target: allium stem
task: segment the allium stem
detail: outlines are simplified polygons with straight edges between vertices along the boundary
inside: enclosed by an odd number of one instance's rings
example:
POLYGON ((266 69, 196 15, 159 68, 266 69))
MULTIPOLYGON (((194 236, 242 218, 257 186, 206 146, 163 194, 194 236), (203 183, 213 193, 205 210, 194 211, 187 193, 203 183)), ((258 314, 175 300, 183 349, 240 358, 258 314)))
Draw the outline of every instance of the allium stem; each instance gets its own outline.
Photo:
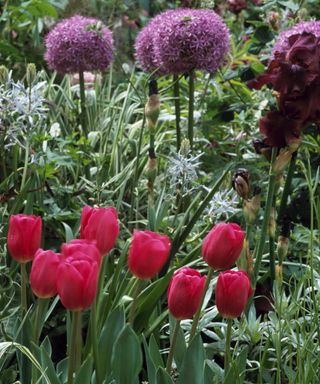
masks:
POLYGON ((226 335, 225 350, 224 369, 224 383, 227 384, 228 384, 226 380, 227 376, 227 374, 230 368, 231 358, 231 345, 232 325, 232 321, 234 321, 230 318, 228 318, 227 321, 227 328, 226 335))
POLYGON ((194 71, 189 72, 189 96, 188 117, 188 137, 190 144, 190 148, 192 151, 193 147, 193 137, 194 131, 193 133, 194 125, 194 80, 195 74, 194 76, 194 71))
POLYGON ((174 74, 173 78, 174 91, 175 107, 175 111, 176 131, 176 139, 177 151, 181 150, 180 149, 181 141, 181 133, 180 120, 181 116, 180 97, 180 96, 179 76, 174 74))
POLYGON ((166 371, 170 374, 171 371, 175 348, 178 334, 180 326, 180 320, 176 320, 170 344, 170 348, 167 360, 166 367, 166 371))
POLYGON ((80 367, 81 363, 81 351, 82 347, 81 326, 81 319, 82 311, 73 311, 72 327, 70 345, 69 351, 68 362, 68 384, 73 384, 74 380, 74 376, 78 371, 80 367))
POLYGON ((199 321, 202 307, 205 297, 207 291, 211 280, 213 276, 214 271, 211 267, 208 272, 208 273, 200 302, 200 304, 198 309, 193 319, 192 326, 190 333, 189 344, 190 344, 192 340, 195 335, 199 321))
POLYGON ((88 132, 86 124, 87 123, 86 118, 86 103, 85 90, 84 75, 82 71, 80 71, 79 73, 79 77, 80 97, 80 103, 81 111, 80 116, 81 126, 86 138, 87 138, 88 134, 88 132))
POLYGON ((260 269, 265 242, 268 230, 268 227, 274 196, 276 181, 276 176, 273 171, 273 164, 276 158, 277 149, 275 146, 272 150, 272 156, 270 165, 269 176, 268 188, 266 204, 265 208, 264 217, 261 230, 260 239, 256 249, 255 255, 255 259, 254 274, 252 283, 255 287, 257 281, 260 269))

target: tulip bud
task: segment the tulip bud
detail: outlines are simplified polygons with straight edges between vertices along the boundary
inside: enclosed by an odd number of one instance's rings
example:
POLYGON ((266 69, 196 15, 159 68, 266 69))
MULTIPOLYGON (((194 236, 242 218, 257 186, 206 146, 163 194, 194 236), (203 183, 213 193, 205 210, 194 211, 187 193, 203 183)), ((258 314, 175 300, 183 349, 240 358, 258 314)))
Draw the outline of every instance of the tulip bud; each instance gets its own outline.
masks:
POLYGON ((0 67, 0 84, 7 84, 7 83, 9 79, 9 72, 6 66, 2 65, 0 67))
POLYGON ((119 233, 119 225, 118 220, 117 213, 116 209, 112 207, 104 208, 92 208, 88 206, 85 206, 82 211, 81 219, 80 232, 80 238, 96 242, 96 245, 100 252, 102 256, 107 255, 111 250, 114 246, 119 233))
POLYGON ((239 317, 244 310, 246 306, 248 299, 252 296, 253 292, 251 287, 250 280, 246 272, 242 271, 233 271, 229 270, 224 272, 219 273, 215 291, 215 295, 216 305, 219 312, 223 317, 228 318, 235 318, 239 317))
POLYGON ((131 242, 128 258, 128 265, 132 274, 141 279, 149 279, 155 276, 161 269, 163 267, 169 256, 171 245, 170 239, 166 236, 148 230, 142 231, 134 230, 131 242))
POLYGON ((212 268, 216 270, 232 268, 231 267, 238 259, 243 248, 245 233, 238 224, 232 223, 219 223, 214 226, 204 239, 202 246, 202 256, 206 263, 212 268))
POLYGON ((64 307, 70 310, 78 311, 90 307, 96 295, 98 281, 100 261, 100 255, 99 251, 94 244, 84 240, 75 240, 62 245, 62 259, 58 267, 57 274, 57 291, 64 307))
POLYGON ((200 273, 194 269, 186 267, 183 267, 175 272, 169 285, 168 292, 168 307, 171 314, 178 320, 180 320, 192 318, 199 308, 206 280, 205 276, 201 277, 200 273))
POLYGON ((250 177, 249 173, 246 169, 242 168, 241 168, 237 170, 232 179, 232 186, 233 188, 242 199, 247 200, 248 198, 249 193, 250 189, 250 185, 249 181, 250 177))
POLYGON ((261 198, 260 191, 258 194, 254 195, 252 199, 250 200, 245 200, 244 202, 243 211, 245 218, 246 222, 251 225, 255 222, 258 213, 260 209, 261 203, 261 198))
POLYGON ((17 261, 21 263, 25 263, 29 261, 33 260, 36 252, 40 247, 41 238, 42 232, 42 221, 41 217, 32 215, 19 214, 17 215, 13 215, 10 217, 8 234, 7 241, 8 249, 12 258, 17 261))
POLYGON ((61 255, 54 252, 50 250, 46 251, 39 249, 36 253, 32 265, 30 277, 30 283, 32 290, 36 296, 43 299, 52 297, 57 294, 57 288, 56 284, 57 276, 57 270, 61 259, 61 255))
POLYGON ((27 83, 29 87, 31 87, 36 78, 36 73, 37 73, 35 64, 33 63, 29 63, 27 66, 26 75, 27 83))

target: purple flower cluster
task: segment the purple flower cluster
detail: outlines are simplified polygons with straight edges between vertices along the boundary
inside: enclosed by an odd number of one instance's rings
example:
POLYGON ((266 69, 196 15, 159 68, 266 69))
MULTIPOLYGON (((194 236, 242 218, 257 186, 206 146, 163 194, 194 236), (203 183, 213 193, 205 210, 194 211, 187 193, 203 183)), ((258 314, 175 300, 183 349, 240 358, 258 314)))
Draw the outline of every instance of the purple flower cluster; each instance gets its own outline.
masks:
POLYGON ((197 9, 180 8, 182 9, 170 10, 162 13, 153 18, 139 34, 136 41, 136 56, 143 70, 150 72, 157 71, 157 74, 181 74, 189 72, 195 69, 209 71, 207 72, 214 73, 224 61, 225 57, 229 50, 229 30, 221 18, 214 11, 197 9))
POLYGON ((98 20, 93 18, 88 18, 77 15, 60 22, 49 32, 45 40, 46 51, 45 58, 50 68, 56 70, 61 73, 76 73, 83 71, 105 70, 113 59, 113 40, 111 31, 98 20))

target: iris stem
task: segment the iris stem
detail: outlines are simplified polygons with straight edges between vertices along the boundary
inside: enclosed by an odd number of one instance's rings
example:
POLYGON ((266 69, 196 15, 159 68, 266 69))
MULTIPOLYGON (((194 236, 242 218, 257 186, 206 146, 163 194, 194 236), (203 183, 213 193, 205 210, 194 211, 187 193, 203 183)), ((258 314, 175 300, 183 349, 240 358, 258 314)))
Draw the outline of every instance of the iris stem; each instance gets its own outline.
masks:
POLYGON ((173 77, 173 81, 174 89, 173 87, 174 92, 175 112, 176 132, 176 137, 177 153, 180 149, 181 143, 181 133, 180 120, 181 116, 180 95, 179 78, 176 74, 173 77))
POLYGON ((294 152, 292 155, 289 166, 282 195, 279 208, 278 217, 278 221, 280 224, 282 220, 286 209, 287 207, 287 202, 291 187, 292 179, 294 174, 295 166, 296 162, 297 152, 294 152))
POLYGON ((166 371, 170 374, 171 371, 175 348, 178 334, 180 326, 180 320, 176 320, 172 336, 170 346, 170 348, 167 360, 166 367, 166 371))
POLYGON ((190 144, 190 148, 192 152, 193 146, 193 139, 194 131, 193 133, 194 125, 194 87, 195 89, 194 80, 194 71, 191 71, 189 75, 189 96, 188 117, 188 137, 190 144))
POLYGON ((276 183, 276 176, 273 170, 273 164, 276 158, 277 148, 273 147, 272 150, 272 156, 270 165, 268 186, 267 197, 264 215, 261 231, 260 238, 255 254, 255 261, 253 281, 253 286, 255 286, 258 278, 260 269, 265 242, 268 230, 268 226, 270 218, 270 215, 274 198, 275 187, 276 183))
POLYGON ((68 384, 73 384, 74 380, 74 376, 78 371, 80 367, 81 363, 81 351, 82 347, 81 326, 81 319, 82 311, 74 311, 73 313, 72 326, 70 346, 69 350, 68 363, 68 384))
POLYGON ((135 317, 135 313, 137 305, 137 299, 139 294, 142 287, 142 281, 141 279, 137 279, 134 289, 133 294, 133 298, 130 309, 129 316, 129 323, 132 327, 134 322, 135 317))
POLYGON ((227 330, 226 335, 225 350, 224 369, 224 383, 227 384, 227 380, 226 382, 228 372, 230 368, 231 358, 231 344, 232 324, 232 320, 233 319, 229 318, 227 320, 227 330))
POLYGON ((193 319, 192 327, 190 332, 189 345, 195 335, 199 321, 200 317, 201 311, 205 297, 207 291, 211 280, 213 276, 214 271, 211 267, 208 272, 208 273, 203 291, 198 309, 193 319))

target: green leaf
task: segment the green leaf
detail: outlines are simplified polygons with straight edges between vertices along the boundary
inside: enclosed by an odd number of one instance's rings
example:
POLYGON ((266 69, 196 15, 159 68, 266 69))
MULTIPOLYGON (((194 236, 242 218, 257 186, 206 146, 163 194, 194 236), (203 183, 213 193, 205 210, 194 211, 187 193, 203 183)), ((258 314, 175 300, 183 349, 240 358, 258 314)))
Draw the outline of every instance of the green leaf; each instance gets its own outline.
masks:
POLYGON ((183 330, 181 329, 183 328, 179 327, 178 332, 175 349, 174 350, 174 360, 177 366, 178 370, 180 370, 182 366, 187 348, 183 330))
POLYGON ((41 362, 42 368, 43 366, 46 371, 46 373, 49 379, 51 384, 61 384, 56 372, 52 361, 48 352, 52 353, 51 352, 51 345, 49 339, 46 337, 41 345, 40 350, 41 362))
POLYGON ((149 348, 144 336, 143 337, 143 342, 145 354, 145 359, 146 357, 148 383, 151 384, 156 384, 156 368, 154 362, 153 362, 151 357, 149 348))
POLYGON ((204 369, 205 353, 203 345, 202 340, 199 334, 195 336, 187 350, 185 356, 182 366, 179 378, 179 384, 204 384, 204 369))
POLYGON ((64 222, 61 223, 63 224, 65 231, 65 241, 68 242, 74 239, 74 235, 72 230, 70 226, 64 222))
POLYGON ((111 364, 112 350, 117 338, 125 325, 125 316, 124 311, 122 307, 118 307, 111 312, 106 321, 103 328, 99 339, 99 343, 98 347, 99 351, 101 372, 102 376, 107 378, 111 372, 111 364))
POLYGON ((226 376, 225 382, 229 382, 231 383, 236 382, 240 384, 244 383, 245 375, 246 363, 248 352, 248 346, 245 346, 236 359, 233 360, 230 368, 226 376))
POLYGON ((153 334, 152 334, 150 338, 149 345, 149 349, 151 358, 156 367, 162 366, 163 368, 164 366, 164 365, 162 357, 160 353, 159 347, 157 343, 153 334))
POLYGON ((129 384, 138 383, 138 376, 140 371, 142 367, 142 356, 139 339, 135 333, 132 329, 130 325, 126 325, 119 336, 114 346, 112 356, 112 368, 113 376, 116 382, 120 384, 129 384), (125 351, 127 358, 124 358, 124 351, 125 351))
POLYGON ((156 380, 156 384, 173 384, 173 382, 170 375, 169 375, 163 367, 159 367, 159 368, 157 371, 156 380))
POLYGON ((92 373, 93 369, 93 360, 91 356, 88 356, 88 357, 83 363, 77 375, 75 380, 75 384, 87 384, 91 382, 92 373))
POLYGON ((204 379, 204 384, 221 384, 223 383, 224 373, 222 368, 213 361, 209 360, 205 360, 204 379))

